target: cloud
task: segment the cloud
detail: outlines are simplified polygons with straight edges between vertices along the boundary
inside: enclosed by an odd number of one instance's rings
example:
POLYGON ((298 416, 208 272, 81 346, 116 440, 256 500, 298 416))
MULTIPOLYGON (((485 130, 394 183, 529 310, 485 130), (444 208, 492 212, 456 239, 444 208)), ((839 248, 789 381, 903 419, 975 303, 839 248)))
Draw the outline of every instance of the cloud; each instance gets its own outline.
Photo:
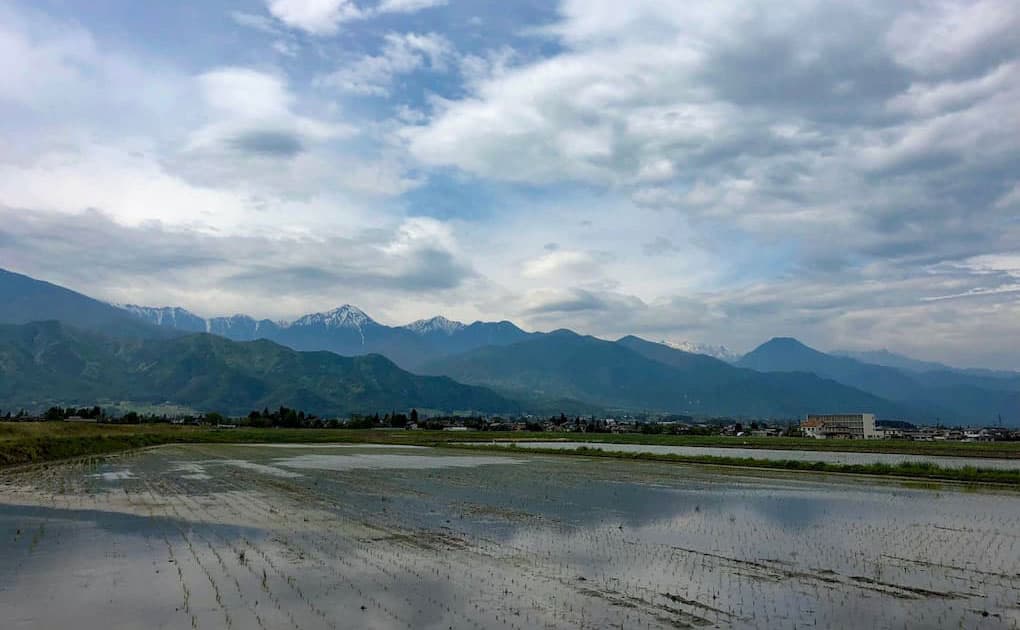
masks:
POLYGON ((651 241, 643 244, 642 248, 645 254, 649 256, 659 256, 677 252, 682 250, 669 239, 665 237, 660 236, 655 238, 651 241))
POLYGON ((360 18, 362 14, 361 10, 350 0, 267 0, 267 8, 273 16, 288 26, 302 30, 314 35, 330 35, 336 33, 340 23, 360 18))
POLYGON ((886 41, 898 63, 925 75, 948 75, 985 68, 996 65, 1020 52, 1020 46, 1015 35, 1020 25, 1020 12, 1013 3, 990 0, 980 0, 972 2, 933 2, 914 7, 898 16, 887 34, 886 41))
POLYGON ((433 71, 444 71, 448 62, 454 55, 454 48, 446 38, 435 33, 389 33, 384 36, 384 43, 380 54, 363 56, 352 60, 331 73, 319 79, 319 84, 335 87, 346 92, 364 95, 386 96, 390 93, 391 85, 396 77, 413 72, 421 68, 427 68, 433 71))
POLYGON ((606 255, 583 251, 561 249, 557 247, 544 254, 525 262, 522 267, 522 275, 531 278, 538 278, 591 277, 599 272, 601 265, 601 259, 605 259, 606 255))
POLYGON ((239 151, 272 156, 292 157, 303 151, 303 144, 301 138, 294 134, 284 131, 262 130, 254 130, 243 132, 230 139, 230 143, 239 151))
POLYGON ((1020 6, 1008 0, 831 3, 811 0, 723 5, 702 0, 566 0, 493 13, 484 8, 423 10, 444 3, 427 0, 273 0, 232 14, 214 2, 188 10, 188 37, 170 24, 184 16, 142 5, 130 16, 24 2, 0 6, 0 136, 0 260, 17 268, 119 301, 179 303, 213 315, 233 310, 283 317, 349 301, 399 322, 439 313, 462 319, 517 319, 535 329, 570 327, 585 333, 692 339, 744 350, 775 334, 792 334, 820 347, 888 347, 932 359, 1015 367, 1020 199, 1020 41, 1016 37, 1020 6), (168 36, 148 36, 158 25, 168 36))
POLYGON ((365 19, 386 14, 407 14, 445 5, 447 0, 383 0, 373 7, 364 8, 357 5, 351 0, 266 0, 267 8, 272 15, 287 26, 301 30, 317 36, 334 35, 342 23, 365 19))
POLYGON ((425 9, 447 5, 447 0, 382 0, 376 7, 376 13, 413 13, 425 9))
POLYGON ((569 314, 584 311, 602 311, 608 308, 607 302, 592 292, 580 289, 566 290, 540 289, 529 292, 525 297, 523 311, 530 315, 569 314))
POLYGON ((196 78, 202 103, 206 106, 203 124, 189 131, 182 147, 164 159, 164 167, 198 186, 218 188, 243 186, 250 194, 271 198, 281 195, 290 197, 307 196, 310 190, 342 183, 343 178, 333 178, 328 185, 325 180, 341 158, 329 150, 336 141, 348 139, 359 133, 353 125, 324 116, 313 116, 297 113, 297 98, 290 90, 285 79, 274 74, 242 67, 224 67, 207 71, 196 78))
POLYGON ((844 249, 849 260, 946 247, 956 257, 1003 245, 996 235, 1004 213, 989 200, 1007 194, 1016 181, 1002 168, 1020 158, 1020 72, 1015 71, 1019 49, 1010 27, 1020 16, 1017 4, 1003 0, 972 3, 939 3, 933 12, 880 2, 847 5, 799 1, 777 10, 772 2, 727 7, 705 2, 563 2, 559 20, 543 29, 562 50, 550 56, 472 78, 467 95, 439 103, 428 123, 406 126, 402 133, 411 154, 427 166, 456 169, 476 178, 537 186, 578 185, 627 194, 640 205, 689 215, 703 231, 739 230, 766 244, 777 239, 801 239, 811 258, 822 252, 810 244, 829 230, 850 230, 856 237, 844 249), (985 235, 960 252, 961 213, 969 214, 973 230, 985 235))
POLYGON ((265 33, 273 35, 279 35, 281 31, 276 22, 270 17, 265 15, 245 12, 241 11, 232 11, 229 16, 238 24, 265 33))
POLYGON ((365 230, 351 234, 239 236, 219 235, 149 221, 130 227, 95 209, 74 215, 0 208, 0 251, 6 266, 110 300, 125 303, 163 304, 176 302, 203 313, 224 314, 234 308, 262 316, 298 315, 315 304, 318 309, 356 300, 367 308, 394 299, 458 290, 476 274, 460 253, 451 228, 427 218, 409 218, 388 228, 365 230))

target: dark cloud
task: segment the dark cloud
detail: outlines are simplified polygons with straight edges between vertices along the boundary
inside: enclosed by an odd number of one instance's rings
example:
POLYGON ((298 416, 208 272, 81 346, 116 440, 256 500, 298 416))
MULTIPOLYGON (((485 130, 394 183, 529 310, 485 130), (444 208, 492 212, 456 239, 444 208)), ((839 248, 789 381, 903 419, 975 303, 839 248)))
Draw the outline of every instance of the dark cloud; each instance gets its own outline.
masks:
POLYGON ((0 249, 6 258, 22 267, 80 282, 108 281, 125 275, 170 273, 222 264, 228 261, 229 248, 216 247, 209 237, 198 234, 169 230, 157 222, 148 222, 136 228, 125 227, 112 221, 108 216, 96 210, 70 215, 0 208, 0 249))
POLYGON ((242 152, 271 157, 292 157, 301 153, 304 149, 302 139, 297 133, 286 131, 262 130, 252 130, 237 135, 229 139, 229 145, 242 152))
POLYGON ((865 11, 839 3, 820 3, 797 13, 780 26, 767 27, 773 7, 758 6, 747 11, 742 21, 729 27, 740 37, 720 37, 707 52, 709 56, 702 71, 702 79, 723 99, 744 106, 800 114, 820 123, 859 123, 866 118, 890 118, 882 104, 884 100, 906 89, 911 83, 910 73, 896 62, 882 42, 866 40, 879 37, 891 17, 890 12, 881 10, 865 11))
POLYGON ((569 291, 561 292, 551 292, 547 294, 538 296, 534 304, 526 308, 525 312, 531 315, 544 315, 558 313, 576 313, 582 311, 605 311, 610 305, 603 299, 591 292, 579 289, 569 291))
POLYGON ((351 238, 327 237, 322 238, 221 236, 179 228, 172 229, 155 222, 134 226, 122 225, 96 210, 73 215, 0 209, 0 259, 19 271, 103 295, 138 290, 152 298, 162 305, 168 293, 209 291, 239 296, 253 304, 266 300, 306 299, 321 293, 340 295, 356 290, 408 296, 456 289, 476 274, 469 265, 427 238, 409 238, 392 230, 370 230, 351 238), (394 239, 401 239, 398 253, 390 250, 394 239))

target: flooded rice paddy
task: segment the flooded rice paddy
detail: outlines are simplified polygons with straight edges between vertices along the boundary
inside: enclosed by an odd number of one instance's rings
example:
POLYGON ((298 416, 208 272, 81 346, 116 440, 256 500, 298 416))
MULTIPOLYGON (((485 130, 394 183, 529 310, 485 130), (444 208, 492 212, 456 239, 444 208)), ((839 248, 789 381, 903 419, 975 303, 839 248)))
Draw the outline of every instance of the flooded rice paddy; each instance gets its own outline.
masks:
POLYGON ((552 456, 525 452, 466 455, 461 451, 408 448, 190 445, 163 447, 124 455, 0 473, 0 616, 4 628, 475 628, 732 628, 1020 628, 1020 494, 997 490, 686 465, 552 456))
POLYGON ((893 465, 905 462, 929 463, 948 468, 961 468, 967 466, 1003 470, 1020 470, 1020 459, 972 457, 934 456, 909 454, 823 451, 727 447, 630 444, 562 441, 514 441, 502 440, 472 443, 480 445, 514 446, 522 448, 573 450, 583 447, 608 451, 635 453, 670 454, 686 456, 703 456, 820 462, 836 464, 886 464, 893 465))

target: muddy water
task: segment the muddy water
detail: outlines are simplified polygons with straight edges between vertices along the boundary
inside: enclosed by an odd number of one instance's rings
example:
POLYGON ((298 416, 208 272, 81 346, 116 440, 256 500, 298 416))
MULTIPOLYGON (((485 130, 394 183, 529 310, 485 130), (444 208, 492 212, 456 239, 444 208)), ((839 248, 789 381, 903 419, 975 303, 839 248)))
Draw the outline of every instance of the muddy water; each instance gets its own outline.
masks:
POLYGON ((606 460, 592 461, 521 453, 474 456, 440 450, 308 447, 172 446, 116 457, 0 474, 0 618, 3 628, 372 628, 719 627, 1020 628, 1020 495, 942 485, 923 486, 759 472, 720 472, 695 466, 606 460))

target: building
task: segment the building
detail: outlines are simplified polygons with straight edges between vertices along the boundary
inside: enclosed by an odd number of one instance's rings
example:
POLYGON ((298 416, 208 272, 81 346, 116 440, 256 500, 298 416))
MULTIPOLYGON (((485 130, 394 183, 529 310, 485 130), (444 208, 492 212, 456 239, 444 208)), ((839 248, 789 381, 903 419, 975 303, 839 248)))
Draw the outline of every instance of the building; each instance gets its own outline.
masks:
POLYGON ((849 413, 847 414, 809 414, 801 426, 805 436, 820 439, 830 439, 834 438, 849 439, 876 439, 882 437, 876 429, 875 415, 870 413, 849 413))
POLYGON ((880 426, 876 428, 879 437, 885 439, 904 439, 905 435, 904 430, 898 427, 880 426))

